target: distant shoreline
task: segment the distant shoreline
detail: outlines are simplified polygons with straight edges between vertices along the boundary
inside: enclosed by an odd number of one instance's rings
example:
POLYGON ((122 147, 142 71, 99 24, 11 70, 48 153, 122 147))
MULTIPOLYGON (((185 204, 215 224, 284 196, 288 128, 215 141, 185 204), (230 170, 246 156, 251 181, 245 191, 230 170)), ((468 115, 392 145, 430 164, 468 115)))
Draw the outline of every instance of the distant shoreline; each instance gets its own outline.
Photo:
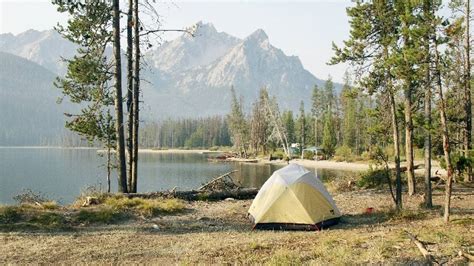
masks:
POLYGON ((62 149, 81 150, 97 150, 100 148, 94 147, 74 147, 56 146, 0 146, 0 149, 62 149))

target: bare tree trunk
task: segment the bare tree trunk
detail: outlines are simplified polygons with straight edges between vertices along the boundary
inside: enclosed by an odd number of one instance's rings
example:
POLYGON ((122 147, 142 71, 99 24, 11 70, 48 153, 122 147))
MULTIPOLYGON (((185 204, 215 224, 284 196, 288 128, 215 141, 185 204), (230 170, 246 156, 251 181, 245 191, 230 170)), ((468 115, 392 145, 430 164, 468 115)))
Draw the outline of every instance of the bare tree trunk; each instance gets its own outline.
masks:
MULTIPOLYGON (((425 207, 432 208, 432 199, 431 176, 431 125, 432 121, 431 114, 431 88, 428 82, 425 94, 425 104, 424 108, 425 124, 425 129, 424 152, 424 161, 425 167, 424 171, 425 171, 424 175, 425 183, 425 192, 424 199, 425 207)), ((428 74, 427 75, 427 82, 430 78, 429 70, 427 70, 428 74)))
MULTIPOLYGON (((449 223, 450 213, 450 208, 452 188, 453 169, 450 157, 450 147, 448 129, 446 115, 446 106, 443 94, 440 68, 439 55, 438 47, 435 44, 435 53, 436 75, 436 85, 438 90, 439 98, 439 109, 443 142, 444 159, 445 159, 447 174, 447 178, 445 188, 445 203, 444 216, 443 218, 445 223, 449 223)), ((436 38, 433 42, 436 44, 436 38)))
POLYGON ((139 22, 139 7, 138 0, 134 0, 134 19, 135 23, 134 32, 135 37, 134 40, 135 56, 134 73, 135 79, 133 95, 133 110, 134 114, 133 121, 133 132, 132 136, 133 140, 133 151, 132 174, 132 182, 131 189, 132 187, 132 192, 137 193, 138 161, 138 152, 139 144, 138 146, 139 120, 139 109, 140 77, 140 46, 139 31, 140 27, 139 22))
POLYGON ((120 37, 120 13, 119 0, 113 0, 113 49, 115 69, 114 73, 115 85, 115 101, 116 123, 115 127, 116 133, 116 152, 118 160, 118 191, 124 193, 128 193, 127 187, 126 170, 125 147, 123 121, 122 92, 121 58, 120 37))
MULTIPOLYGON (((394 158, 396 174, 396 203, 397 209, 402 210, 402 185, 401 180, 400 157, 400 148, 399 131, 396 110, 396 105, 394 96, 392 91, 389 91, 391 115, 392 129, 393 136, 394 152, 394 158)), ((388 89, 391 90, 391 88, 388 89)))
MULTIPOLYGON (((465 32, 465 58, 464 62, 465 66, 465 75, 464 80, 465 84, 464 89, 464 97, 465 121, 465 127, 463 131, 464 135, 463 139, 464 143, 464 156, 469 158, 469 151, 471 150, 472 132, 472 116, 471 85, 471 72, 470 49, 470 0, 465 0, 465 19, 466 23, 465 32)), ((466 182, 472 181, 472 168, 469 164, 467 174, 465 177, 466 182)))
POLYGON ((128 118, 127 139, 128 161, 128 179, 127 183, 129 192, 133 192, 132 187, 132 176, 133 154, 133 143, 132 141, 134 116, 132 100, 133 98, 133 61, 132 26, 132 22, 133 0, 128 0, 128 4, 127 25, 127 89, 127 104, 128 118))
MULTIPOLYGON (((405 108, 405 146, 406 150, 407 172, 408 194, 411 196, 416 193, 415 185, 414 170, 414 164, 413 159, 414 161, 413 148, 413 132, 412 109, 412 88, 410 87, 405 89, 405 100, 404 104, 405 108)), ((409 83, 407 86, 411 86, 409 83)))
MULTIPOLYGON (((432 92, 431 89, 432 82, 431 81, 431 51, 430 47, 431 35, 429 31, 425 37, 425 51, 426 55, 425 60, 426 67, 425 86, 424 113, 425 124, 424 125, 424 166, 424 179, 425 183, 424 204, 426 208, 433 208, 432 201, 431 174, 431 130, 432 126, 431 103, 432 92)), ((425 1, 423 7, 423 12, 425 17, 430 18, 432 15, 432 7, 430 1, 425 1)))
POLYGON ((107 140, 107 193, 110 193, 111 191, 111 182, 110 178, 111 174, 111 150, 110 135, 108 135, 107 140))

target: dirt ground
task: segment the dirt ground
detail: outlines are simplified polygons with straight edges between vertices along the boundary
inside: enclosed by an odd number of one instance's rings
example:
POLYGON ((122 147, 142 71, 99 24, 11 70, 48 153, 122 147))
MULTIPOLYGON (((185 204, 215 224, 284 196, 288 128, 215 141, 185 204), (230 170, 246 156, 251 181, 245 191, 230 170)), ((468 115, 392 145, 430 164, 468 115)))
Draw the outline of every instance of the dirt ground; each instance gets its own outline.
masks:
POLYGON ((404 212, 397 214, 391 211, 392 201, 386 191, 368 190, 339 193, 333 192, 333 196, 343 215, 342 220, 340 224, 324 231, 302 232, 288 231, 260 231, 252 230, 252 226, 245 215, 252 200, 229 200, 217 202, 208 202, 200 201, 187 203, 186 209, 183 213, 157 217, 150 219, 142 219, 111 225, 77 227, 70 231, 48 232, 21 231, 0 233, 0 264, 105 264, 128 263, 151 264, 228 264, 329 264, 378 263, 390 264, 411 263, 423 263, 424 259, 419 251, 406 235, 405 230, 417 236, 420 241, 424 241, 437 263, 468 263, 456 254, 461 250, 474 253, 474 189, 456 185, 452 201, 453 211, 452 222, 447 226, 443 224, 441 216, 444 192, 438 189, 434 193, 434 204, 439 206, 433 210, 418 209, 422 199, 422 195, 404 198, 404 212), (374 213, 365 213, 368 207, 374 208, 374 213))

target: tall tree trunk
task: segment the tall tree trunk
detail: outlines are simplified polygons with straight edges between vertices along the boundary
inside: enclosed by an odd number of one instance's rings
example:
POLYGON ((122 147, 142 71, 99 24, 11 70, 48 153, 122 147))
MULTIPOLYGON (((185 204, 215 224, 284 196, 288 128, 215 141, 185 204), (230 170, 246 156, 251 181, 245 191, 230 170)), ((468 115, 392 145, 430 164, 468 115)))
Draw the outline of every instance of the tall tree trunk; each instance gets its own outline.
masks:
POLYGON ((450 148, 448 128, 447 124, 446 111, 446 105, 445 100, 443 95, 441 75, 440 66, 440 61, 438 48, 436 44, 436 38, 434 38, 435 48, 435 56, 436 78, 436 84, 439 96, 439 110, 443 143, 444 161, 445 159, 447 174, 447 178, 445 186, 445 201, 444 216, 443 218, 445 223, 449 223, 450 213, 450 208, 452 188, 453 176, 453 168, 452 163, 450 157, 450 148))
POLYGON ((133 126, 134 116, 132 100, 133 100, 133 53, 132 30, 133 0, 128 0, 127 28, 127 90, 127 109, 128 113, 127 136, 128 164, 128 191, 133 193, 132 184, 133 146, 132 138, 133 132, 133 126))
MULTIPOLYGON (((424 128, 424 163, 425 167, 424 172, 425 189, 424 198, 424 204, 426 208, 432 208, 432 199, 431 176, 431 130, 432 126, 431 105, 431 99, 432 95, 431 86, 432 85, 431 78, 431 69, 430 69, 432 60, 431 55, 431 51, 430 47, 431 35, 435 32, 428 31, 424 39, 425 42, 424 46, 425 52, 425 88, 424 111, 424 117, 425 121, 424 128)), ((434 21, 430 18, 432 18, 432 6, 431 1, 423 1, 423 14, 426 19, 427 25, 430 28, 435 28, 434 21)))
POLYGON ((415 187, 414 168, 414 164, 413 159, 414 161, 413 148, 413 132, 412 109, 412 91, 411 84, 407 84, 408 88, 405 89, 405 100, 404 104, 405 110, 405 146, 406 150, 407 172, 408 194, 411 196, 416 193, 415 187))
POLYGON ((425 167, 424 171, 425 171, 424 175, 425 183, 425 192, 424 199, 425 207, 432 208, 432 199, 431 176, 431 125, 432 121, 431 116, 431 87, 429 83, 430 79, 430 73, 428 68, 427 70, 426 79, 427 83, 426 85, 424 113, 425 123, 425 128, 424 151, 424 161, 425 167))
MULTIPOLYGON (((464 97, 465 121, 464 135, 463 139, 464 143, 464 156, 468 157, 471 149, 472 133, 472 116, 471 85, 471 72, 470 49, 470 0, 466 0, 465 7, 465 20, 466 24, 465 31, 465 58, 464 62, 465 66, 464 89, 464 97)), ((472 181, 472 167, 468 165, 467 174, 465 177, 465 181, 472 181)))
POLYGON ((133 152, 132 175, 132 192, 137 193, 138 161, 138 152, 139 144, 138 146, 139 120, 139 109, 140 77, 140 40, 139 36, 140 32, 139 17, 139 8, 138 0, 134 0, 134 37, 135 35, 134 42, 135 61, 134 68, 134 77, 135 79, 133 95, 133 109, 134 115, 133 132, 132 136, 133 140, 133 152))
POLYGON ((115 126, 116 136, 116 152, 118 160, 118 191, 124 193, 128 192, 127 187, 126 170, 125 147, 123 121, 122 91, 121 59, 120 36, 120 13, 119 0, 113 0, 113 49, 115 69, 114 73, 115 85, 115 102, 116 122, 115 126))
POLYGON ((397 118, 396 107, 395 99, 393 93, 389 87, 390 106, 391 112, 391 118, 393 138, 394 150, 394 157, 396 176, 396 205, 398 210, 402 210, 402 185, 401 180, 400 157, 400 148, 399 131, 397 118))

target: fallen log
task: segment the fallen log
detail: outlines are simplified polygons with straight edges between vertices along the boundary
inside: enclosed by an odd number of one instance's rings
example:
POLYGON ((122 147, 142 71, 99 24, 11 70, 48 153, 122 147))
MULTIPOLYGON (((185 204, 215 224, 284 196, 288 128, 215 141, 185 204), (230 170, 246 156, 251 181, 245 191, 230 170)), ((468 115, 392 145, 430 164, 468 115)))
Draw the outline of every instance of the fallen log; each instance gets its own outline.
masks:
POLYGON ((407 231, 404 232, 408 235, 408 236, 412 242, 414 242, 417 247, 420 251, 425 259, 426 259, 428 263, 431 263, 433 258, 432 257, 428 250, 426 249, 424 244, 420 241, 417 238, 417 237, 407 231))
POLYGON ((255 197, 258 192, 258 188, 244 188, 240 189, 232 190, 210 191, 212 192, 195 190, 187 191, 165 191, 161 192, 139 193, 124 193, 124 196, 131 198, 144 198, 148 199, 159 198, 176 198, 185 200, 189 201, 204 200, 223 200, 227 198, 242 199, 251 199, 255 197))
POLYGON ((474 255, 472 255, 466 252, 464 252, 460 250, 458 253, 458 255, 467 259, 472 262, 474 262, 474 255))

